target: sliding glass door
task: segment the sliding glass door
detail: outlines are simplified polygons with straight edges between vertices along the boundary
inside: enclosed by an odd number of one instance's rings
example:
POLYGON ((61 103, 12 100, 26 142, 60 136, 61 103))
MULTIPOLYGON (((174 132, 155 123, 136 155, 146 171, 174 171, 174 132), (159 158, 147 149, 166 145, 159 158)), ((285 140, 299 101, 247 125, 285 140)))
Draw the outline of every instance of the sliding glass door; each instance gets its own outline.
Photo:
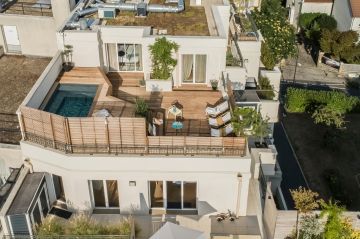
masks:
POLYGON ((207 55, 199 55, 186 54, 182 55, 182 82, 185 83, 206 83, 206 67, 207 55))
POLYGON ((162 208, 172 210, 192 209, 196 209, 197 205, 196 206, 197 196, 197 182, 177 181, 150 181, 149 184, 150 202, 151 208, 162 208))
POLYGON ((140 44, 124 43, 118 43, 120 44, 112 43, 106 44, 109 71, 143 71, 142 58, 142 47, 140 44))
POLYGON ((92 193, 93 202, 95 207, 106 208, 118 208, 119 206, 119 198, 117 181, 115 180, 91 180, 90 182, 90 186, 92 193))

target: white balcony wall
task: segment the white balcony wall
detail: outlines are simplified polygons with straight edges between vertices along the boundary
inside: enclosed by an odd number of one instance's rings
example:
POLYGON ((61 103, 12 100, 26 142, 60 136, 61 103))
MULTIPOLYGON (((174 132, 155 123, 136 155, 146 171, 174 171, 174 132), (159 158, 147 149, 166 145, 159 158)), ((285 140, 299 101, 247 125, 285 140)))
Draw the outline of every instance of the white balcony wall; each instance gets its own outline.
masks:
POLYGON ((258 79, 260 62, 261 48, 261 41, 237 41, 238 45, 240 49, 244 64, 245 69, 246 67, 247 73, 247 77, 255 77, 255 79, 258 79))
POLYGON ((25 106, 25 105, 32 108, 39 108, 53 85, 62 69, 62 63, 63 63, 61 54, 62 53, 58 52, 57 53, 53 58, 45 69, 40 76, 24 100, 21 105, 25 106))
POLYGON ((22 141, 22 149, 24 156, 30 158, 35 171, 45 171, 51 174, 62 176, 65 192, 65 196, 72 210, 92 210, 88 181, 97 179, 106 180, 118 180, 120 203, 120 212, 127 213, 148 214, 149 205, 148 180, 183 181, 197 181, 197 197, 199 215, 217 211, 236 210, 239 184, 238 173, 242 175, 240 208, 242 215, 246 213, 251 160, 249 156, 241 158, 233 157, 188 157, 166 156, 98 156, 83 155, 69 156, 41 148, 22 141), (129 181, 136 181, 136 187, 129 186, 129 181))
MULTIPOLYGON (((56 36, 56 28, 54 18, 51 17, 39 16, 19 15, 7 14, 0 14, 0 26, 16 26, 21 47, 21 53, 24 55, 42 56, 46 56, 53 57, 57 51, 56 36)), ((6 41, 4 37, 3 33, 0 33, 0 45, 6 46, 6 41)))
POLYGON ((281 73, 280 69, 277 67, 275 67, 272 71, 263 69, 261 70, 260 71, 260 76, 268 78, 275 92, 274 91, 276 99, 278 98, 278 97, 280 89, 281 73))
POLYGON ((279 101, 269 100, 261 100, 260 107, 260 112, 263 117, 268 117, 269 119, 269 123, 273 123, 278 122, 279 118, 278 117, 279 101))
POLYGON ((57 36, 58 46, 60 50, 64 50, 64 45, 71 45, 73 48, 72 57, 72 61, 76 67, 99 67, 103 65, 103 61, 102 54, 102 48, 100 43, 99 32, 95 31, 65 31, 62 33, 58 31, 57 36))

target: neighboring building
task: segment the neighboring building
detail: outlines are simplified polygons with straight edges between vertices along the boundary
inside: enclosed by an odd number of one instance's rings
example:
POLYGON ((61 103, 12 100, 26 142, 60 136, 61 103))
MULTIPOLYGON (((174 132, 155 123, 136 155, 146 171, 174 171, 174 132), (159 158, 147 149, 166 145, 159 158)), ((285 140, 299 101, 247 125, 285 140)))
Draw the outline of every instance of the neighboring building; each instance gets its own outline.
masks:
MULTIPOLYGON (((261 71, 260 66, 261 36, 249 14, 236 18, 228 2, 219 0, 189 1, 178 0, 164 5, 131 2, 105 3, 92 1, 80 2, 56 34, 60 50, 66 45, 72 46, 72 60, 76 67, 68 72, 63 72, 63 61, 60 51, 56 54, 20 107, 18 113, 22 135, 21 150, 30 173, 17 183, 18 192, 31 189, 22 188, 28 177, 34 178, 33 183, 47 190, 45 204, 40 192, 28 192, 40 196, 37 200, 40 212, 46 205, 61 206, 71 212, 86 211, 92 213, 94 218, 111 218, 133 214, 141 226, 143 238, 147 238, 154 233, 154 223, 147 232, 144 222, 150 224, 162 214, 165 221, 170 218, 183 226, 203 231, 208 238, 218 236, 225 238, 239 235, 251 238, 267 238, 263 231, 262 212, 267 186, 263 178, 272 179, 278 186, 281 174, 276 161, 277 152, 272 143, 272 134, 266 135, 268 147, 252 151, 254 145, 244 137, 235 137, 232 126, 224 115, 231 114, 234 107, 252 107, 269 119, 269 129, 278 119, 278 106, 277 93, 273 99, 264 99, 256 87, 259 75, 268 77, 275 90, 279 90, 280 71, 261 71), (175 56, 178 61, 171 80, 156 80, 151 78, 151 60, 149 46, 154 43, 156 38, 163 36, 179 45, 179 49, 175 56), (144 99, 150 107, 148 117, 136 117, 135 107, 138 98, 144 99), (219 128, 212 128, 205 110, 212 105, 225 114, 212 122, 219 128), (217 222, 217 215, 229 211, 238 217, 233 224, 217 222), (218 90, 211 90, 211 83, 218 80, 218 90), (46 182, 43 187, 43 175, 46 182), (181 115, 180 124, 177 117, 181 115)), ((12 219, 27 219, 27 227, 21 232, 32 235, 32 226, 47 215, 43 210, 41 216, 30 215, 31 210, 18 210, 16 206, 16 193, 13 189, 6 203, 13 205, 1 210, 3 234, 14 235, 18 231, 12 219), (21 218, 13 218, 14 212, 21 214, 21 218)), ((30 203, 21 202, 27 207, 34 208, 30 203)), ((275 185, 272 192, 277 192, 275 185)))
POLYGON ((75 6, 75 0, 46 0, 42 1, 30 0, 16 0, 12 1, 8 0, 0 0, 0 26, 1 30, 0 39, 0 45, 3 45, 6 54, 18 54, 40 56, 48 56, 53 57, 57 51, 56 34, 56 30, 68 16, 70 12, 75 6))
POLYGON ((351 30, 356 31, 360 34, 360 1, 358 0, 347 0, 343 1, 339 0, 335 0, 334 4, 334 8, 332 13, 333 17, 337 20, 338 28, 339 31, 347 31, 351 30))
POLYGON ((297 27, 299 14, 304 13, 324 13, 330 15, 331 15, 332 10, 333 6, 333 0, 287 0, 287 4, 286 5, 289 9, 289 19, 290 23, 297 27))

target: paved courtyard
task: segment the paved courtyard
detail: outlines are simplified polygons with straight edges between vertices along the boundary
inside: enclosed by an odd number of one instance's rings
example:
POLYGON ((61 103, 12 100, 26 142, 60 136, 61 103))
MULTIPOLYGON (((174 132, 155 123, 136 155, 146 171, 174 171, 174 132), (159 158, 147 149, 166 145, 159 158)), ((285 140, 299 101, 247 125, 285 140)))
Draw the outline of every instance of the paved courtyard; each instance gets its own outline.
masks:
POLYGON ((294 73, 295 75, 295 82, 302 83, 316 84, 323 85, 329 85, 336 86, 339 88, 344 88, 345 84, 345 79, 341 77, 338 77, 338 71, 331 67, 325 65, 321 65, 317 67, 312 58, 310 54, 307 53, 302 45, 298 45, 299 53, 298 63, 296 68, 296 57, 287 60, 285 66, 282 67, 283 75, 283 79, 287 81, 294 81, 294 73), (295 67, 296 69, 296 75, 295 72, 295 67))

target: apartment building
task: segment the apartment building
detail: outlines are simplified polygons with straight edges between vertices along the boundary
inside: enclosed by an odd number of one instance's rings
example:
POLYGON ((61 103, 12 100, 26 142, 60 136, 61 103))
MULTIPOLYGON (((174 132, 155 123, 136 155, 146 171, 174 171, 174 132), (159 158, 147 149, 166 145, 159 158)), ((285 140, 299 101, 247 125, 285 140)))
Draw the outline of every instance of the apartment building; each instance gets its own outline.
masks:
POLYGON ((71 58, 75 67, 67 71, 63 71, 63 58, 60 51, 54 57, 19 108, 18 112, 22 136, 21 149, 25 164, 12 182, 0 213, 4 235, 24 234, 33 235, 32 225, 42 221, 52 206, 71 212, 85 211, 91 213, 93 218, 110 220, 131 214, 140 224, 142 235, 138 238, 148 238, 155 232, 153 223, 161 214, 162 221, 172 220, 183 226, 203 231, 207 238, 242 236, 249 238, 266 238, 262 223, 262 210, 267 186, 264 178, 275 178, 274 192, 281 174, 276 162, 277 153, 271 139, 273 134, 264 135, 268 144, 252 152, 256 144, 246 137, 236 135, 229 118, 237 107, 253 108, 269 120, 269 129, 278 119, 278 108, 279 70, 263 71, 260 67, 261 34, 257 29, 249 13, 237 14, 227 1, 218 0, 198 1, 123 1, 115 2, 88 1, 80 2, 56 33, 59 50, 71 48, 71 58), (178 61, 169 80, 152 80, 152 61, 149 47, 162 37, 177 44, 179 48, 173 55, 178 61), (265 99, 257 87, 259 76, 268 77, 276 92, 275 97, 265 99), (235 218, 234 224, 216 222, 218 214, 231 211, 235 218), (150 107, 147 115, 139 117, 135 110, 140 98, 150 107), (34 195, 32 200, 24 202, 15 189, 34 195), (212 83, 217 81, 217 89, 212 89, 212 83))
POLYGON ((68 16, 71 11, 75 6, 75 0, 7 0, 0 0, 0 24, 1 28, 0 43, 4 48, 6 54, 16 54, 53 57, 57 51, 56 36, 57 29, 68 16))

